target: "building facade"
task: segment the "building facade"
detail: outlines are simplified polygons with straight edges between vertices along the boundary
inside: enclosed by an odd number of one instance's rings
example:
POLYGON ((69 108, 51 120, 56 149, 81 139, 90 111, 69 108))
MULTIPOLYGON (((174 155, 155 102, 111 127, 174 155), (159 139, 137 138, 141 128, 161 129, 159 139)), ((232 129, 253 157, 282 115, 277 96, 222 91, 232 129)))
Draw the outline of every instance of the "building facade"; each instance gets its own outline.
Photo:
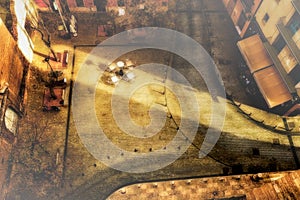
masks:
MULTIPOLYGON (((1 52, 3 53, 0 59, 1 66, 0 67, 0 80, 1 84, 0 89, 0 99, 1 103, 0 118, 0 153, 2 162, 0 167, 4 173, 1 173, 0 180, 1 185, 6 182, 7 171, 5 170, 9 168, 9 162, 10 154, 11 150, 16 138, 17 133, 17 129, 19 117, 23 114, 24 109, 25 97, 25 82, 28 66, 25 61, 25 66, 24 63, 24 57, 22 57, 20 51, 17 46, 17 43, 12 36, 0 18, 0 29, 1 35, 0 44, 1 52)), ((1 189, 4 186, 0 185, 1 189)))
POLYGON ((294 115, 300 113, 299 107, 300 83, 300 17, 299 13, 300 9, 300 0, 290 0, 252 1, 222 0, 238 30, 241 39, 237 44, 252 75, 269 108, 274 108, 278 106, 288 105, 284 115, 294 115), (240 23, 244 17, 242 17, 246 12, 245 5, 252 5, 251 16, 247 23, 240 23))
POLYGON ((11 161, 11 152, 14 144, 15 144, 18 132, 18 122, 25 112, 26 98, 26 86, 28 75, 28 70, 33 58, 33 45, 31 41, 28 24, 33 26, 37 24, 36 12, 31 5, 32 1, 11 0, 7 11, 7 15, 0 18, 0 31, 1 35, 0 40, 0 49, 1 53, 0 60, 0 161, 1 159, 0 166, 1 171, 0 176, 0 199, 4 199, 6 185, 8 181, 10 172, 12 170, 11 161))
POLYGON ((255 16, 256 12, 260 5, 262 1, 263 0, 223 0, 224 6, 225 4, 226 9, 232 20, 237 31, 241 38, 243 38, 249 28, 253 18, 255 16))
MULTIPOLYGON (((297 86, 300 81, 300 17, 299 13, 300 5, 300 1, 298 0, 286 1, 288 0, 275 0, 271 2, 264 1, 261 5, 256 15, 256 19, 259 26, 264 34, 267 41, 265 41, 265 47, 269 54, 276 68, 282 77, 288 89, 294 97, 294 98, 298 99, 300 94, 299 89, 297 92, 297 86)), ((289 114, 295 111, 292 107, 287 113, 289 114)), ((298 110, 297 105, 293 106, 298 110)))

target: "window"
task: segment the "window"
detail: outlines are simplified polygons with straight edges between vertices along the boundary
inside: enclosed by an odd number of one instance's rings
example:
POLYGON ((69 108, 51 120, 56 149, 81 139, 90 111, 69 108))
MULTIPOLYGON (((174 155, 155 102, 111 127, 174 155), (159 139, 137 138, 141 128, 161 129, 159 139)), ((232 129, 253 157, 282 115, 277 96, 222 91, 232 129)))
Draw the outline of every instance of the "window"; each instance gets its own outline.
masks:
POLYGON ((263 18, 263 22, 265 23, 269 20, 269 16, 268 13, 266 13, 263 18))
POLYGON ((252 148, 252 152, 254 156, 259 156, 260 154, 260 152, 258 148, 252 148))
POLYGON ((286 47, 286 43, 283 38, 282 35, 279 35, 273 44, 273 47, 276 49, 277 53, 281 52, 281 51, 284 47, 285 45, 286 47))
POLYGON ((18 115, 12 108, 8 107, 6 110, 5 115, 5 125, 8 130, 14 134, 16 134, 17 130, 18 119, 18 115))
POLYGON ((237 24, 241 30, 242 30, 247 20, 246 16, 244 12, 242 12, 240 16, 237 24))
POLYGON ((288 24, 288 26, 287 26, 290 31, 291 31, 292 35, 293 35, 299 30, 300 26, 300 14, 299 16, 298 12, 295 12, 293 16, 288 24))

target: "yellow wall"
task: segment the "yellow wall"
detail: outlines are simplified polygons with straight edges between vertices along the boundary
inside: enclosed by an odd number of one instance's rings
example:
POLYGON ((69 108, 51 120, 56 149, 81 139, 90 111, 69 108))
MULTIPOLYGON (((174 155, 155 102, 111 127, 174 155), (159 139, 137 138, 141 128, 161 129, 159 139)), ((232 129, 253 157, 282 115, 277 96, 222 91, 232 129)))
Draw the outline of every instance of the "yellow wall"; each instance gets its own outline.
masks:
POLYGON ((24 64, 22 58, 21 54, 14 39, 9 32, 6 27, 2 20, 0 18, 0 35, 1 33, 0 42, 0 50, 1 54, 0 59, 0 88, 6 83, 10 84, 9 85, 10 96, 9 97, 13 104, 17 105, 21 102, 18 101, 19 97, 18 96, 20 90, 21 82, 23 75, 24 64))
MULTIPOLYGON (((271 44, 273 43, 277 36, 278 36, 279 32, 276 26, 280 19, 281 18, 285 16, 290 16, 292 12, 294 14, 295 10, 290 0, 280 0, 278 4, 276 0, 266 0, 262 2, 262 3, 256 14, 256 19, 263 32, 265 36, 271 44), (263 22, 263 18, 267 12, 269 16, 269 20, 265 23, 263 22)), ((284 19, 285 24, 287 20, 288 19, 284 19)))

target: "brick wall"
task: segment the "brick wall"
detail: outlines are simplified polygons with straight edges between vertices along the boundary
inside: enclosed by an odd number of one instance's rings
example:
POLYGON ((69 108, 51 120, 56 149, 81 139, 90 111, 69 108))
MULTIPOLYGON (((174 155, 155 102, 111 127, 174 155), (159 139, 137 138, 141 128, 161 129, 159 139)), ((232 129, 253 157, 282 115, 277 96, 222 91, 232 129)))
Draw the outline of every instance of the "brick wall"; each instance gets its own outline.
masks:
POLYGON ((16 109, 20 109, 19 106, 21 100, 18 95, 19 95, 24 68, 24 61, 23 57, 18 49, 17 45, 2 21, 0 21, 0 31, 1 35, 0 42, 0 51, 2 52, 2 56, 0 56, 0 88, 6 83, 8 83, 9 92, 10 94, 9 99, 11 102, 16 108, 16 109))
POLYGON ((1 195, 5 195, 5 187, 3 187, 7 174, 8 164, 8 160, 14 140, 14 135, 7 130, 3 122, 4 113, 7 106, 13 107, 16 111, 20 111, 22 109, 20 106, 22 103, 22 99, 19 95, 24 69, 24 58, 18 49, 17 44, 4 24, 0 18, 0 31, 1 35, 0 40, 0 51, 2 52, 0 58, 0 89, 1 89, 8 85, 8 91, 7 101, 4 101, 4 95, 2 90, 0 101, 2 106, 0 109, 0 122, 2 122, 0 126, 0 189, 0 199, 5 199, 1 195))

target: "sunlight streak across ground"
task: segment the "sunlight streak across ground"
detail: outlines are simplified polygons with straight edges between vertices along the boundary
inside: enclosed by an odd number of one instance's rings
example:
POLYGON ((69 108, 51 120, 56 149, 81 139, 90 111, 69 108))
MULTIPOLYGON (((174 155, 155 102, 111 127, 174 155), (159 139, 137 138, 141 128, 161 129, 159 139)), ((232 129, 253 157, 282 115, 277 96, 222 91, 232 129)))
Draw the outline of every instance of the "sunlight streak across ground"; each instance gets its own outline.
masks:
MULTIPOLYGON (((73 111, 78 133, 82 141, 93 156, 109 166, 118 170, 133 173, 140 173, 154 171, 162 168, 170 164, 182 155, 189 146, 197 131, 199 124, 199 114, 197 100, 192 98, 181 85, 189 85, 184 76, 173 70, 168 70, 168 78, 165 84, 166 86, 171 85, 171 90, 179 101, 181 109, 181 119, 177 134, 169 144, 165 148, 147 153, 128 152, 120 148, 114 144, 107 138, 99 124, 95 111, 95 88, 99 79, 107 67, 103 62, 97 61, 97 54, 102 60, 106 60, 111 63, 124 54, 135 50, 149 48, 157 49, 167 51, 180 56, 192 64, 204 80, 212 99, 212 110, 210 126, 207 132, 199 153, 199 158, 205 157, 212 149, 218 140, 221 133, 225 117, 225 90, 218 71, 211 58, 201 45, 189 37, 176 31, 162 28, 142 28, 146 34, 143 36, 133 34, 138 30, 125 31, 106 40, 95 48, 91 53, 93 56, 93 65, 91 65, 89 58, 80 68, 74 89, 73 108, 80 107, 82 108, 73 111), (184 131, 185 135, 179 133, 184 131), (172 81, 168 80, 170 77, 172 81)), ((143 137, 144 131, 139 131, 141 126, 135 126, 130 117, 128 106, 123 107, 125 110, 120 109, 120 106, 116 106, 112 106, 112 111, 120 129, 125 129, 124 131, 136 137, 143 137), (118 124, 119 118, 124 117, 118 124)), ((130 95, 124 95, 124 91, 130 87, 121 87, 113 93, 113 97, 121 97, 121 101, 126 97, 122 105, 128 105, 130 95)), ((147 74, 155 74, 156 69, 159 64, 155 68, 145 67, 147 74)), ((159 127, 164 122, 160 117, 153 119, 156 124, 159 119, 159 127)), ((134 85, 133 90, 143 85, 142 81, 141 84, 134 85)), ((119 105, 120 99, 115 100, 111 100, 113 105, 115 102, 119 105)), ((154 132, 159 129, 155 126, 154 132)), ((161 112, 157 110, 159 115, 161 117, 161 112)), ((153 130, 148 134, 153 135, 153 130)), ((153 127, 151 122, 149 127, 153 127)))

